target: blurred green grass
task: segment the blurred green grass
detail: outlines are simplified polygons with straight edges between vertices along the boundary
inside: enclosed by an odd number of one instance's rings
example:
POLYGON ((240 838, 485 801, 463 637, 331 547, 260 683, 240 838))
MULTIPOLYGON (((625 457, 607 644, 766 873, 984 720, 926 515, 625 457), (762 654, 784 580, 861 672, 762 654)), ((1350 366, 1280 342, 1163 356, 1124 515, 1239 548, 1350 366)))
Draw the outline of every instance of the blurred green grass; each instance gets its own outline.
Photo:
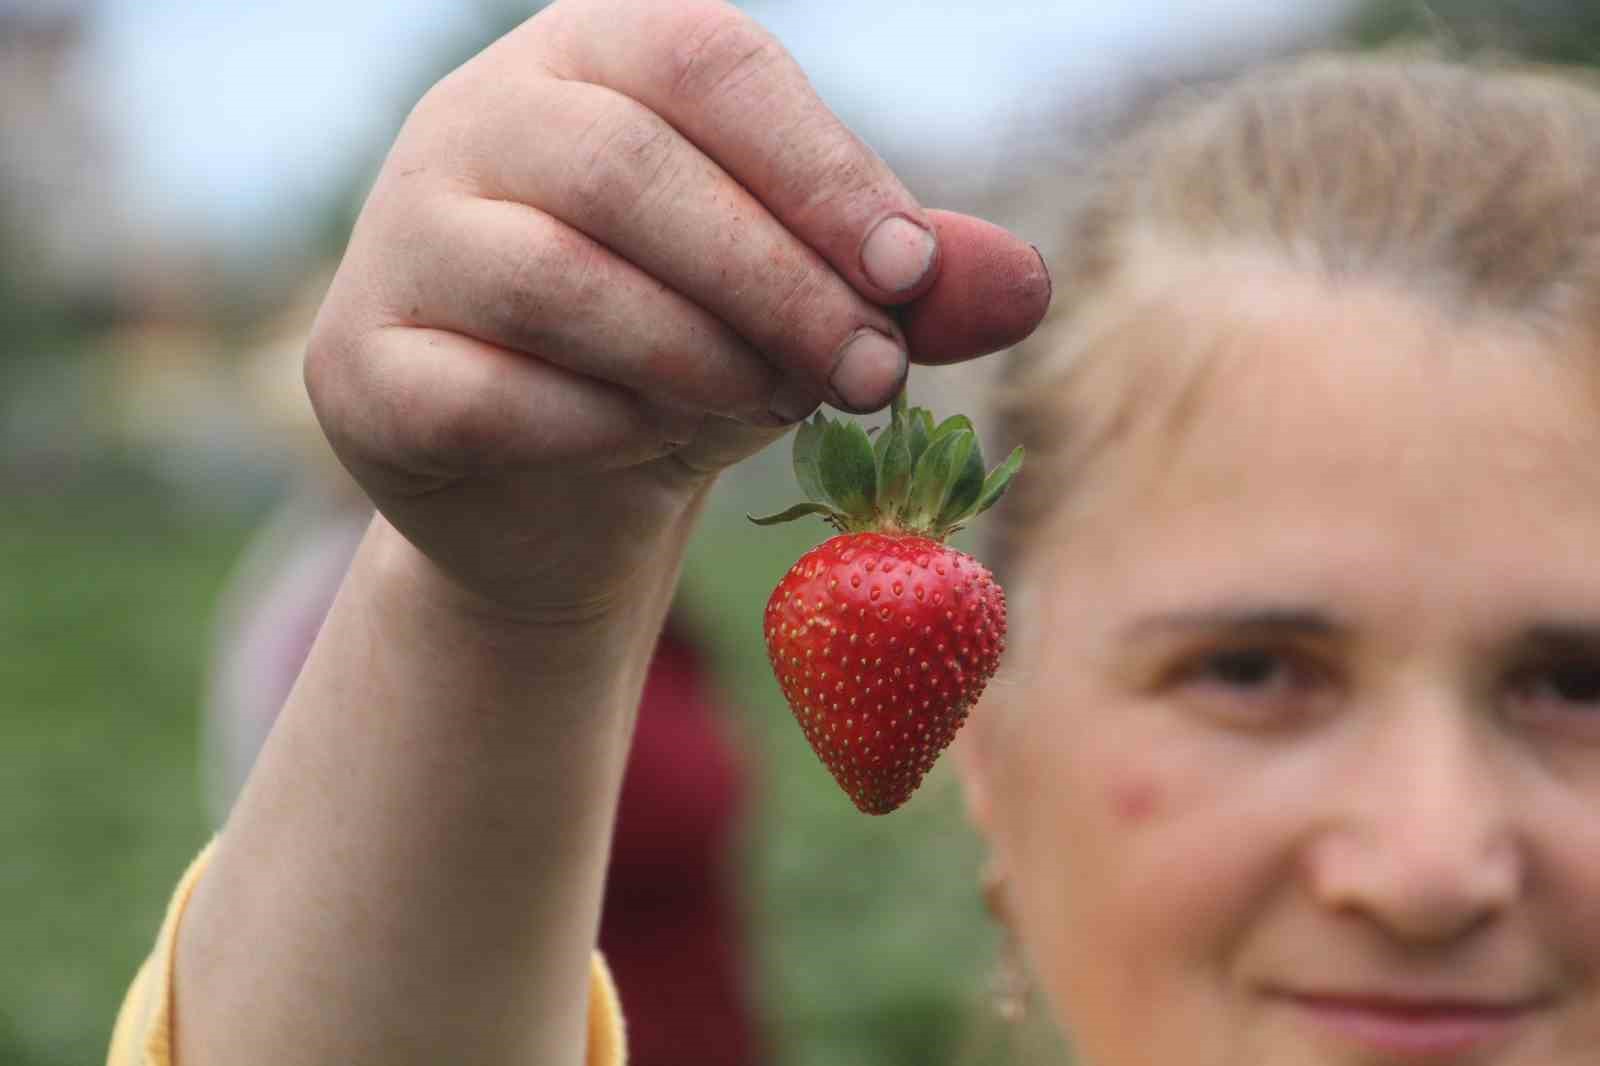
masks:
POLYGON ((0 527, 0 805, 0 940, 6 959, 0 970, 0 1062, 22 1066, 63 1066, 103 1061, 114 1009, 149 945, 175 878, 209 832, 195 773, 198 707, 212 601, 249 528, 237 518, 198 524, 168 510, 155 492, 107 492, 89 486, 59 496, 11 501, 0 527))
MULTIPOLYGON (((5 858, 0 867, 0 1062, 13 1066, 67 1066, 102 1061, 114 1012, 129 979, 148 950, 176 877, 210 832, 199 775, 199 720, 216 598, 255 527, 248 513, 195 513, 133 476, 121 476, 11 503, 0 529, 0 842, 5 858)), ((687 564, 685 606, 710 638, 736 735, 752 748, 755 810, 744 865, 762 1005, 779 1066, 923 1066, 954 1061, 980 1001, 990 933, 978 914, 976 846, 964 826, 949 768, 941 766, 910 805, 886 819, 861 817, 838 791, 795 729, 765 664, 758 621, 767 592, 790 561, 828 532, 818 523, 756 533, 744 522, 742 501, 721 493, 710 510, 687 564)))

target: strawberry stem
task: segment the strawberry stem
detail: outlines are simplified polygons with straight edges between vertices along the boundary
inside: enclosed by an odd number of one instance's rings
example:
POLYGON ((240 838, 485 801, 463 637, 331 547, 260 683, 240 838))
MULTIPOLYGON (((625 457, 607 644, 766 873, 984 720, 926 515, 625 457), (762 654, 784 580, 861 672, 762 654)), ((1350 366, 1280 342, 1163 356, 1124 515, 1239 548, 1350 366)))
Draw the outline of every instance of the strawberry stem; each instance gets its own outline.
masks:
POLYGON ((797 480, 809 502, 751 521, 764 526, 816 514, 842 532, 889 532, 915 534, 941 542, 966 521, 995 504, 1023 464, 1020 446, 986 477, 978 433, 965 415, 954 415, 935 425, 930 411, 910 405, 904 386, 891 402, 889 423, 872 438, 857 422, 827 418, 821 411, 795 429, 793 464, 797 480))

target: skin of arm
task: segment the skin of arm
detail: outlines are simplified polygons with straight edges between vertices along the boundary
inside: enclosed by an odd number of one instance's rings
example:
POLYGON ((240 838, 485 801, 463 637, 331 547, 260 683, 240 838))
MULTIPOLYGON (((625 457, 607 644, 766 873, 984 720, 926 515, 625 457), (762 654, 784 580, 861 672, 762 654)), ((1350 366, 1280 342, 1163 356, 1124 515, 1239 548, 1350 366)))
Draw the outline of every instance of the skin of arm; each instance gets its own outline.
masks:
POLYGON ((185 1064, 440 1063, 580 1063, 587 1015, 587 971, 595 937, 612 823, 639 691, 678 570, 692 512, 664 537, 653 587, 642 587, 638 602, 563 628, 533 627, 471 604, 380 517, 374 522, 275 730, 190 903, 177 941, 178 1061, 185 1064))

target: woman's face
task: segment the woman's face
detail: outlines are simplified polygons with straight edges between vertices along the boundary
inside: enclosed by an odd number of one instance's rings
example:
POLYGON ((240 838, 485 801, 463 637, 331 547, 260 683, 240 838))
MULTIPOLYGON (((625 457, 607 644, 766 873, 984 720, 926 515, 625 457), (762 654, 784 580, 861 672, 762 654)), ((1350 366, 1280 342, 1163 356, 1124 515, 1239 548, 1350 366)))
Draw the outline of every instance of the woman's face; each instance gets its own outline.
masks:
POLYGON ((1544 350, 1529 336, 1449 323, 1382 292, 1325 292, 1269 278, 1233 290, 1271 312, 1226 313, 1212 284, 1187 321, 1194 331, 1218 325, 1218 357, 1184 401, 1090 462, 1090 505, 1046 533, 1027 562, 1012 672, 995 683, 975 767, 975 808, 1008 881, 1010 904, 1035 971, 1080 1056, 1092 1066, 1317 1066, 1321 1064, 1592 1064, 1600 1053, 1600 412, 1589 353, 1544 350))

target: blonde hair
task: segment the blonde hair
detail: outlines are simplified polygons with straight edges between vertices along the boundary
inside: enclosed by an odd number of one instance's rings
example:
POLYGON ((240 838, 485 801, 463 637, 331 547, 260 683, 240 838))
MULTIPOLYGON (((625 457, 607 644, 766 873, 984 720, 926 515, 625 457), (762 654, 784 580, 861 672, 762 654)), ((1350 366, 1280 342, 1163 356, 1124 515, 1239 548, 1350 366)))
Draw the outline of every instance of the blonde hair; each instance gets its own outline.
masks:
POLYGON ((1600 94, 1590 82, 1542 70, 1480 67, 1413 55, 1317 55, 1266 68, 1209 89, 1190 90, 1157 103, 1092 164, 1073 196, 1052 271, 1055 293, 1051 314, 1036 335, 1012 353, 996 388, 999 436, 1026 444, 1030 464, 989 522, 986 556, 999 570, 1010 570, 1042 523, 1058 512, 1090 459, 1130 424, 1133 386, 1165 352, 1137 352, 1155 339, 1141 336, 1140 299, 1161 299, 1147 282, 1166 263, 1200 262, 1209 256, 1247 256, 1335 284, 1351 280, 1388 284, 1435 303, 1452 316, 1489 315, 1553 335, 1600 338, 1600 94))

